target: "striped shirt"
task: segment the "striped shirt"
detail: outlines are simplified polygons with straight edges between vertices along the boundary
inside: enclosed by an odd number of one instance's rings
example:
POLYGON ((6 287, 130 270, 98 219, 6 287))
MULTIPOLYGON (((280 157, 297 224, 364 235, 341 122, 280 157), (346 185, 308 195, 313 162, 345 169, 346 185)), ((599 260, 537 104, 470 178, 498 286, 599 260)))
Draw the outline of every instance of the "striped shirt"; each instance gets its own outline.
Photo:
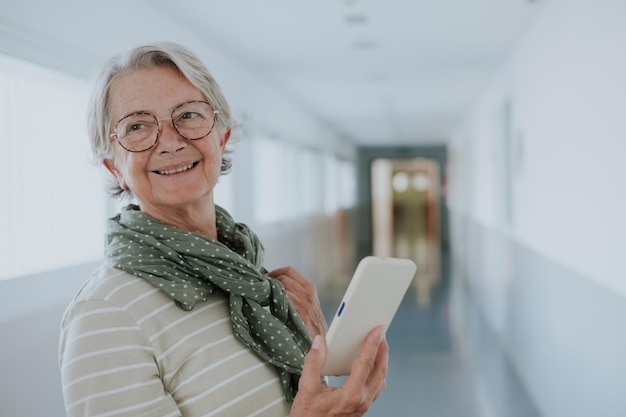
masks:
POLYGON ((216 293, 208 302, 198 305, 193 311, 185 311, 177 307, 171 299, 147 282, 125 272, 103 265, 92 276, 78 293, 67 309, 62 320, 59 353, 65 403, 68 416, 160 416, 232 416, 285 417, 290 410, 275 368, 263 361, 233 336, 227 297, 216 293))

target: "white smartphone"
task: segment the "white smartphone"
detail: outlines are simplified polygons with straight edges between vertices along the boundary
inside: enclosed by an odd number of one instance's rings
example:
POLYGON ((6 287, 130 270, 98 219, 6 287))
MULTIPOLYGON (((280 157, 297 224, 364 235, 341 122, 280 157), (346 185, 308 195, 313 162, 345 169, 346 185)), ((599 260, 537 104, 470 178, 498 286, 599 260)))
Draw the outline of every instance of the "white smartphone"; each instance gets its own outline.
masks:
POLYGON ((369 332, 375 327, 379 325, 389 326, 412 280, 417 267, 413 261, 407 259, 367 256, 360 261, 349 284, 344 296, 333 318, 326 337, 327 345, 327 357, 323 370, 323 376, 338 376, 349 375, 353 363, 369 332))

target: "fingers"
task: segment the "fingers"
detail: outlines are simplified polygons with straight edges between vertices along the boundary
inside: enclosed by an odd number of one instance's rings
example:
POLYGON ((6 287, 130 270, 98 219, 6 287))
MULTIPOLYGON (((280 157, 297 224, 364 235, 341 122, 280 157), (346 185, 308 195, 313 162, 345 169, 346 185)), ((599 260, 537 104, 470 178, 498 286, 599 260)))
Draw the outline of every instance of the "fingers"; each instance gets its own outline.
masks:
POLYGON ((388 371, 389 350, 389 346, 386 340, 384 338, 379 346, 373 369, 368 378, 367 385, 370 391, 374 393, 373 398, 374 402, 386 388, 386 378, 388 371))
POLYGON ((297 271, 291 267, 284 267, 272 271, 268 273, 269 276, 276 279, 282 283, 289 298, 293 304, 297 306, 302 305, 307 301, 302 298, 301 294, 306 294, 305 289, 301 283, 302 280, 307 280, 297 271))
POLYGON ((294 268, 290 267, 284 267, 269 272, 268 275, 280 281, 284 287, 288 297, 307 327, 311 336, 318 335, 325 335, 327 331, 327 323, 320 305, 315 285, 294 268))
POLYGON ((341 387, 328 387, 322 384, 321 374, 327 351, 325 339, 320 336, 316 336, 311 349, 305 358, 304 368, 299 383, 299 390, 294 402, 290 415, 295 417, 308 416, 362 416, 384 390, 386 386, 385 378, 388 354, 388 347, 384 339, 384 328, 381 326, 370 332, 351 375, 341 387))
POLYGON ((303 371, 299 383, 299 391, 303 391, 303 394, 309 395, 318 390, 321 383, 321 376, 324 363, 326 359, 326 343, 324 338, 318 335, 314 338, 311 349, 305 357, 303 371))
POLYGON ((382 339, 378 347, 376 354, 372 371, 369 376, 369 379, 376 379, 380 377, 385 377, 387 373, 388 369, 389 351, 389 346, 385 338, 384 329, 383 330, 382 339))
POLYGON ((278 280, 284 285, 286 290, 293 293, 305 292, 309 287, 314 285, 300 273, 295 269, 291 267, 284 267, 272 271, 268 273, 269 276, 278 280))
POLYGON ((346 388, 356 388, 365 386, 370 390, 377 391, 384 380, 386 376, 388 368, 388 356, 389 352, 385 337, 385 330, 384 326, 377 326, 368 335, 365 342, 352 367, 350 375, 345 383, 346 388))
POLYGON ((303 370, 299 383, 299 390, 292 408, 292 416, 313 415, 325 416, 332 415, 361 416, 386 388, 386 378, 388 367, 389 348, 385 338, 385 326, 379 326, 370 332, 352 368, 352 372, 341 388, 326 387, 322 382, 322 369, 327 356, 326 340, 321 335, 326 334, 327 324, 320 308, 315 285, 292 267, 284 267, 268 272, 269 276, 278 280, 282 283, 289 298, 304 321, 311 335, 315 335, 311 349, 305 358, 303 370))
POLYGON ((268 275, 280 281, 289 295, 293 302, 296 298, 303 303, 317 303, 317 289, 313 283, 292 267, 285 267, 269 272, 268 275))
POLYGON ((268 272, 268 275, 274 278, 284 275, 292 278, 297 281, 308 281, 301 273, 291 266, 279 268, 272 271, 268 272))

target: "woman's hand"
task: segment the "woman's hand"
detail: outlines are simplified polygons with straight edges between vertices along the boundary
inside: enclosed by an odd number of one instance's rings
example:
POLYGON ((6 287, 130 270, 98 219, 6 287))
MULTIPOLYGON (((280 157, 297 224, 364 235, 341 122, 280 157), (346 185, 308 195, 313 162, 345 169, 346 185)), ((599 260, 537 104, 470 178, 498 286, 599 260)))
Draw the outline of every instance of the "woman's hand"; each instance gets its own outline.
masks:
POLYGON ((327 324, 321 309, 317 291, 315 285, 294 268, 290 267, 285 267, 274 270, 268 273, 269 276, 278 280, 284 285, 289 299, 292 303, 303 320, 309 331, 312 338, 317 335, 326 336, 327 324))
POLYGON ((384 326, 379 326, 370 332, 356 360, 352 367, 350 375, 341 387, 329 387, 322 383, 321 374, 326 357, 326 343, 324 338, 317 336, 314 340, 312 348, 305 358, 304 368, 299 384, 299 390, 294 401, 290 417, 353 417, 362 416, 385 389, 388 366, 388 360, 389 348, 384 336, 384 326))

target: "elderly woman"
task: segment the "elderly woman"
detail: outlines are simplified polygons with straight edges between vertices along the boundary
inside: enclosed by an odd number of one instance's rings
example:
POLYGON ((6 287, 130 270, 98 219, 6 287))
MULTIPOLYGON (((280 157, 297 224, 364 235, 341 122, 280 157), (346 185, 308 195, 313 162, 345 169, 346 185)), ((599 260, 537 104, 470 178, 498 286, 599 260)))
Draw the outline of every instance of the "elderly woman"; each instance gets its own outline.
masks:
POLYGON ((326 356, 325 325, 314 285, 291 267, 269 272, 263 268, 263 248, 256 235, 243 224, 236 223, 226 211, 214 204, 213 191, 220 175, 230 169, 227 147, 235 124, 220 88, 199 59, 180 45, 165 43, 136 48, 109 61, 101 73, 90 108, 90 142, 95 156, 114 177, 113 194, 135 198, 137 205, 129 205, 107 223, 106 261, 90 278, 71 303, 63 317, 60 345, 60 362, 66 408, 69 416, 361 416, 385 388, 388 348, 382 327, 372 330, 348 378, 341 387, 327 387, 320 373, 326 356))

